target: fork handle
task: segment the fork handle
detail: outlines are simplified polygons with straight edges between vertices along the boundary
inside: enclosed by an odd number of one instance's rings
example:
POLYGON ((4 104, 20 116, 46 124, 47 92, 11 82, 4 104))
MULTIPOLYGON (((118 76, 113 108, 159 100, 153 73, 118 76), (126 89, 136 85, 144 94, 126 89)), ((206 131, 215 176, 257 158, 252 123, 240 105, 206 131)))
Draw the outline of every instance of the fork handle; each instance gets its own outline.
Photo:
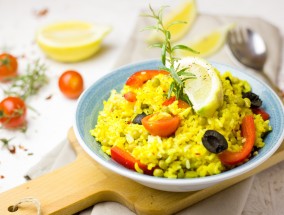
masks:
POLYGON ((283 93, 282 91, 276 83, 274 83, 274 81, 267 75, 265 71, 260 71, 262 72, 256 71, 259 75, 260 74, 267 83, 274 91, 279 97, 282 102, 284 103, 283 93))

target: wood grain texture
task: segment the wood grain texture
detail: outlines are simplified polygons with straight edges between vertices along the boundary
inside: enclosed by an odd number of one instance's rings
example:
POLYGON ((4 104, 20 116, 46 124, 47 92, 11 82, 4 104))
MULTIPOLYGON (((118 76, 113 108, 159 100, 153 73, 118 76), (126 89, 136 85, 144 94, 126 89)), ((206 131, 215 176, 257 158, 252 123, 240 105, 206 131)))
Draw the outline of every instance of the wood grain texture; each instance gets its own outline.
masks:
POLYGON ((267 161, 260 166, 249 172, 233 179, 228 180, 209 188, 195 192, 177 193, 160 191, 149 188, 111 172, 101 166, 88 156, 79 145, 72 129, 68 132, 68 139, 75 149, 77 153, 77 159, 73 162, 55 171, 35 179, 15 188, 1 194, 0 197, 0 214, 23 215, 31 214, 36 214, 36 208, 30 203, 21 205, 18 211, 13 213, 8 212, 7 207, 26 197, 33 197, 39 200, 41 203, 42 214, 64 215, 73 214, 99 202, 106 201, 115 201, 124 205, 136 213, 141 215, 148 214, 163 214, 163 215, 175 213, 222 190, 283 160, 284 156, 284 145, 267 161))

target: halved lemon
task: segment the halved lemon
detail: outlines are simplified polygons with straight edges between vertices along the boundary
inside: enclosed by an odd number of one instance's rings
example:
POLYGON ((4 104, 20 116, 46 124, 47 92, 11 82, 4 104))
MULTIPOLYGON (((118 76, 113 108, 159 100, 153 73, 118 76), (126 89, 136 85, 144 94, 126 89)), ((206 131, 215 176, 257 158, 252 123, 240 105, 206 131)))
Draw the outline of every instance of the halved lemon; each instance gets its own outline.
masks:
POLYGON ((201 36, 197 39, 190 42, 185 42, 184 44, 195 50, 199 52, 199 54, 195 54, 191 52, 183 51, 185 50, 181 50, 176 54, 184 57, 186 56, 190 56, 207 57, 212 55, 221 49, 225 43, 228 31, 234 27, 236 25, 232 24, 228 24, 223 26, 222 26, 215 29, 201 36))
MULTIPOLYGON (((197 9, 196 5, 195 0, 186 0, 183 2, 175 8, 168 14, 164 14, 165 19, 163 21, 165 27, 170 31, 171 35, 171 41, 173 42, 178 40, 185 36, 193 24, 197 14, 197 9), (172 23, 178 21, 183 21, 187 22, 186 24, 182 23, 177 24, 169 26, 172 23)), ((161 33, 161 32, 156 31, 152 31, 147 41, 150 43, 161 42, 165 39, 161 33)))
POLYGON ((204 117, 211 117, 216 111, 223 103, 223 89, 221 80, 218 72, 210 63, 205 60, 201 58, 193 57, 188 57, 181 59, 176 63, 180 65, 180 69, 185 67, 189 69, 187 71, 195 75, 195 78, 186 80, 185 83, 184 93, 186 94, 191 102, 196 113, 204 117))
POLYGON ((51 58, 58 61, 69 62, 74 62, 83 60, 93 55, 100 49, 103 38, 110 32, 111 28, 108 26, 102 26, 84 22, 76 21, 70 22, 61 22, 45 26, 38 31, 36 39, 38 44, 43 51, 51 58))

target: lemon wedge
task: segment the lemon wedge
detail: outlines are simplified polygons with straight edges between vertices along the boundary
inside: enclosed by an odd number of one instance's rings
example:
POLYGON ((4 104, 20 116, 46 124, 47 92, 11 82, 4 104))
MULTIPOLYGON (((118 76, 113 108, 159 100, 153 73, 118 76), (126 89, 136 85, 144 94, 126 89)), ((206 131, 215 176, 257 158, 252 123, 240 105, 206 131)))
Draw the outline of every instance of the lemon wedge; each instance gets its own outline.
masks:
POLYGON ((184 44, 195 50, 199 52, 199 54, 195 54, 191 52, 188 52, 181 50, 177 54, 184 57, 186 56, 190 56, 207 57, 212 55, 221 49, 225 43, 228 31, 234 27, 236 25, 232 24, 229 24, 222 26, 215 29, 201 36, 197 39, 192 41, 193 42, 185 42, 184 44))
POLYGON ((189 79, 185 81, 184 93, 186 94, 191 102, 196 113, 204 117, 211 117, 219 107, 221 107, 223 103, 223 92, 222 83, 220 79, 218 71, 208 62, 202 58, 192 57, 187 57, 177 61, 181 68, 187 67, 189 72, 195 75, 195 79, 189 79))
POLYGON ((46 55, 55 60, 65 62, 75 62, 83 60, 93 55, 100 49, 103 38, 110 32, 111 28, 108 26, 104 26, 96 25, 89 23, 77 21, 71 22, 62 22, 49 25, 45 26, 38 31, 36 39, 39 46, 46 54, 46 55))
MULTIPOLYGON (((178 40, 185 36, 193 24, 197 14, 197 9, 196 5, 195 0, 185 0, 173 10, 168 14, 165 16, 165 20, 163 21, 164 25, 170 31, 171 35, 171 41, 173 42, 178 40), (170 24, 177 21, 185 21, 186 23, 187 24, 181 23, 172 25, 170 24)), ((164 37, 163 36, 160 32, 156 31, 152 31, 147 41, 150 43, 162 42, 164 37)))

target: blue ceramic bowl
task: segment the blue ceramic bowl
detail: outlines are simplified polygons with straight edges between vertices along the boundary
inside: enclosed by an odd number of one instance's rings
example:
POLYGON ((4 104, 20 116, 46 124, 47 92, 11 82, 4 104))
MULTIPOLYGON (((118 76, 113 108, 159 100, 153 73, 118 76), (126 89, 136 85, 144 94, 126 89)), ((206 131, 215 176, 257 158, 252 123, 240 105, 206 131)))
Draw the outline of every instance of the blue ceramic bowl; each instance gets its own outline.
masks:
POLYGON ((273 129, 265 138, 265 146, 259 150, 259 154, 251 159, 246 163, 231 170, 222 173, 218 175, 209 176, 201 178, 185 179, 173 179, 161 178, 140 174, 134 171, 129 170, 114 161, 100 149, 100 143, 96 142, 94 138, 90 134, 90 130, 94 128, 96 124, 99 111, 103 109, 103 101, 108 99, 111 90, 115 89, 119 91, 125 83, 128 77, 136 71, 146 69, 158 69, 161 64, 160 60, 147 60, 149 61, 140 62, 124 66, 115 70, 102 78, 85 90, 78 100, 75 117, 74 130, 77 138, 80 144, 83 148, 92 158, 105 167, 112 171, 149 187, 161 190, 180 192, 199 190, 211 186, 215 184, 242 174, 258 166, 270 157, 282 143, 284 136, 284 110, 281 101, 271 88, 263 82, 244 72, 222 64, 212 62, 212 65, 218 69, 222 73, 226 71, 231 71, 232 75, 248 81, 251 85, 254 93, 259 95, 263 102, 263 107, 270 115, 270 123, 273 129))

